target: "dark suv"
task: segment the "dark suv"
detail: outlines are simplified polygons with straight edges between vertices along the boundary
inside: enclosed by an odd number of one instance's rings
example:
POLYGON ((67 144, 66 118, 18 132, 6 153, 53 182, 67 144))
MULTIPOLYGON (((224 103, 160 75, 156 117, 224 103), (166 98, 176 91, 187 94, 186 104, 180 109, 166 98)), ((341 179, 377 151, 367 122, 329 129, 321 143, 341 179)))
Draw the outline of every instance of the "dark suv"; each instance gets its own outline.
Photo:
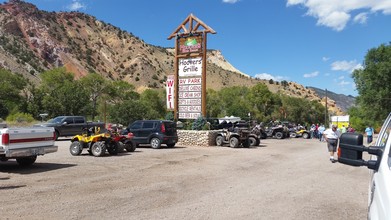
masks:
POLYGON ((168 148, 174 147, 178 140, 177 131, 175 122, 167 120, 137 120, 129 125, 126 129, 124 133, 132 132, 134 136, 132 140, 133 144, 137 146, 140 144, 150 144, 152 148, 157 149, 161 147, 161 144, 166 144, 168 148))

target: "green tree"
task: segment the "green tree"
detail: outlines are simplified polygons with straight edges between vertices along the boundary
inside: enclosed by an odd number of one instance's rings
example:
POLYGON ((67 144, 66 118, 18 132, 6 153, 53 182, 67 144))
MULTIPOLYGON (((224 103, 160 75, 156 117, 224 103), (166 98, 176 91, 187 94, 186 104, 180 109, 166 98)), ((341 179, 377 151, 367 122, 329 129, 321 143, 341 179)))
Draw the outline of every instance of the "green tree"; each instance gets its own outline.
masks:
POLYGON ((151 119, 157 119, 164 118, 164 117, 166 113, 165 96, 161 96, 160 94, 164 95, 166 93, 157 91, 158 90, 147 89, 140 94, 140 100, 142 104, 143 102, 143 106, 147 106, 145 111, 147 112, 146 116, 151 119))
POLYGON ((391 92, 391 70, 391 45, 382 44, 377 48, 370 49, 366 55, 365 58, 362 69, 357 69, 353 72, 352 76, 356 84, 356 88, 358 92, 357 102, 359 107, 363 109, 365 119, 374 122, 379 122, 385 119, 391 110, 391 100, 390 96, 391 92))
POLYGON ((20 107, 25 103, 25 98, 21 95, 21 91, 27 86, 27 82, 21 75, 14 74, 7 70, 0 68, 0 80, 1 78, 0 85, 0 118, 4 118, 12 111, 19 111, 20 107))
POLYGON ((94 120, 96 115, 97 115, 97 107, 99 99, 102 95, 108 92, 107 89, 108 91, 109 82, 102 76, 96 73, 91 73, 81 78, 80 81, 81 86, 86 90, 92 105, 91 114, 92 120, 94 120))
POLYGON ((135 120, 146 119, 152 119, 147 117, 147 109, 148 107, 143 104, 140 100, 135 100, 131 99, 133 100, 127 100, 122 103, 113 105, 108 107, 109 117, 109 121, 119 123, 127 126, 129 124, 135 121, 135 120))
POLYGON ((270 91, 265 84, 261 83, 259 83, 251 88, 247 97, 247 102, 248 100, 250 107, 251 105, 252 117, 253 117, 258 120, 262 121, 266 121, 271 120, 271 116, 275 109, 278 109, 279 105, 279 101, 278 97, 271 92, 270 91))
POLYGON ((65 68, 58 68, 41 73, 42 83, 38 89, 33 90, 37 95, 35 101, 41 103, 42 109, 36 111, 48 113, 50 117, 61 115, 87 115, 90 107, 89 102, 89 97, 87 92, 84 87, 79 81, 74 81, 73 74, 66 71, 65 68), (37 100, 41 98, 43 100, 37 100))
POLYGON ((127 83, 129 82, 117 80, 113 81, 108 85, 107 90, 107 101, 114 104, 118 104, 124 102, 125 100, 134 99, 138 100, 140 98, 140 94, 135 91, 134 92, 135 88, 134 85, 127 83))

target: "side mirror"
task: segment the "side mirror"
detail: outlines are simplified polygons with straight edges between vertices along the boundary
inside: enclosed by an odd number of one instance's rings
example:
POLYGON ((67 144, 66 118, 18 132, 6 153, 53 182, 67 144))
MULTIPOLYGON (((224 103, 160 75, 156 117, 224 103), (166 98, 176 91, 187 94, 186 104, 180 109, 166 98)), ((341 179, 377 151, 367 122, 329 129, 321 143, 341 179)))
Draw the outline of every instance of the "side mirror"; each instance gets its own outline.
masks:
POLYGON ((370 169, 377 171, 378 170, 381 159, 384 150, 380 147, 365 147, 363 144, 363 135, 356 133, 343 133, 340 138, 340 142, 338 152, 338 162, 348 165, 355 166, 366 166, 370 169), (362 152, 367 152, 372 155, 376 155, 378 159, 374 160, 370 160, 366 161, 362 159, 362 152))
POLYGON ((67 122, 63 122, 62 125, 67 125, 67 122))

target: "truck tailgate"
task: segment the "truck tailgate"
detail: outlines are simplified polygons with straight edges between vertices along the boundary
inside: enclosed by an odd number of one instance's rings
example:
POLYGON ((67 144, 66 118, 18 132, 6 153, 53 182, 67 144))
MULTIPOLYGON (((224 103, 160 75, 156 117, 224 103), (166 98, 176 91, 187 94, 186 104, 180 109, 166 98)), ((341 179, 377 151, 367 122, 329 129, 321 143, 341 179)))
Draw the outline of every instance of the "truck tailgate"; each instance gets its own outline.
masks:
POLYGON ((44 127, 40 128, 36 127, 32 128, 6 128, 0 130, 1 134, 1 143, 0 154, 4 153, 9 156, 18 156, 18 154, 26 154, 28 150, 32 154, 38 155, 42 155, 46 153, 55 152, 57 151, 57 146, 54 146, 54 129, 51 127, 44 127))

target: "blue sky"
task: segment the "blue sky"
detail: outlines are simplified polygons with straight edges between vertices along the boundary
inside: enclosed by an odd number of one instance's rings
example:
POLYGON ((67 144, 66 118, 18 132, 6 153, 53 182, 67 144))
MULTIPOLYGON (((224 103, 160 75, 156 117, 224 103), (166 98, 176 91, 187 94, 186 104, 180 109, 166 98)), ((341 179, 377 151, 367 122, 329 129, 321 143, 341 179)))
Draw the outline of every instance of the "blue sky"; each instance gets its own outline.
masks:
POLYGON ((220 50, 228 62, 242 72, 253 77, 296 82, 305 86, 312 86, 342 94, 357 96, 357 92, 351 74, 355 68, 361 68, 363 61, 368 50, 391 42, 391 0, 181 0, 114 0, 110 1, 96 0, 25 0, 36 5, 39 9, 49 11, 77 11, 92 15, 98 19, 132 33, 142 39, 147 43, 164 47, 174 47, 174 41, 166 39, 184 20, 191 13, 215 30, 217 34, 208 34, 208 48, 220 50))

